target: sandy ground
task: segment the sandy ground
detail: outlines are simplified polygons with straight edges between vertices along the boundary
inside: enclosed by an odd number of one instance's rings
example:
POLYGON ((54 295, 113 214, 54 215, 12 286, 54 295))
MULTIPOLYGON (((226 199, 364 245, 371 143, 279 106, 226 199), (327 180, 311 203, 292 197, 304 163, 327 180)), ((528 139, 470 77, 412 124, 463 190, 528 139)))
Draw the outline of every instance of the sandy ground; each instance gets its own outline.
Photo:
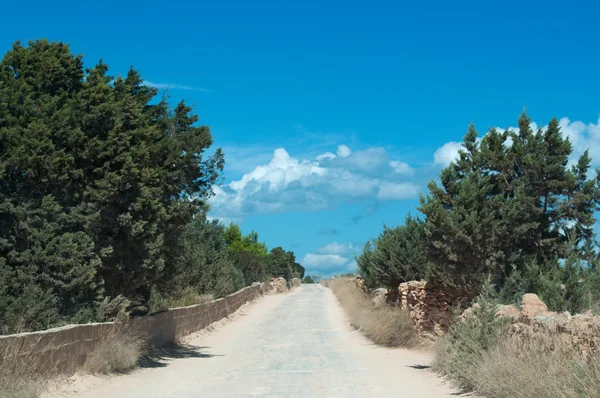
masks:
POLYGON ((228 322, 223 322, 211 331, 201 332, 188 338, 186 348, 167 352, 161 360, 126 375, 101 377, 76 375, 57 386, 44 397, 217 397, 449 397, 459 395, 428 370, 431 357, 427 351, 382 348, 372 344, 358 332, 351 329, 343 312, 331 291, 318 285, 304 285, 292 293, 265 297, 242 309, 228 322))

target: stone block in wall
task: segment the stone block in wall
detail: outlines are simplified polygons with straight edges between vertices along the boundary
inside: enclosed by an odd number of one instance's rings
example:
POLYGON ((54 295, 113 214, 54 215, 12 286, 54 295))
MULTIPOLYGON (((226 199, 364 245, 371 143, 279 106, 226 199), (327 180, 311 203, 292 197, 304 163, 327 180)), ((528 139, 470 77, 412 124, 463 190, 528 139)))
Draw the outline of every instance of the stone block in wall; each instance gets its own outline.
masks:
POLYGON ((455 308, 467 300, 467 298, 459 292, 453 289, 436 287, 434 284, 424 281, 409 281, 399 285, 398 290, 399 299, 398 302, 400 307, 407 310, 417 330, 424 335, 440 335, 442 331, 447 331, 453 321, 455 308))

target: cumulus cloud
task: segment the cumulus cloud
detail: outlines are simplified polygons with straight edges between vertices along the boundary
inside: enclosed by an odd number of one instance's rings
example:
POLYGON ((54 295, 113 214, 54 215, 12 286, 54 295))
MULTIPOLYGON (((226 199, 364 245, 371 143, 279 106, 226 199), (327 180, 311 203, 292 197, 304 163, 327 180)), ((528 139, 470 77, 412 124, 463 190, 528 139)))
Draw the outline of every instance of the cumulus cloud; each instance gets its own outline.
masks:
POLYGON ((326 245, 318 249, 317 253, 333 254, 340 255, 348 255, 354 253, 356 248, 352 243, 344 244, 336 242, 331 243, 326 245))
POLYGON ((394 171, 396 173, 404 175, 412 175, 414 172, 410 165, 404 162, 403 162, 396 160, 392 160, 388 162, 388 164, 394 171))
POLYGON ((437 165, 446 166, 459 157, 459 150, 464 147, 461 143, 452 141, 445 144, 442 147, 438 148, 434 154, 434 164, 437 165))
POLYGON ((408 167, 393 161, 392 165, 388 164, 388 156, 383 148, 372 148, 354 152, 344 145, 339 145, 336 155, 328 151, 312 160, 301 160, 293 157, 283 148, 276 149, 268 163, 257 166, 239 179, 214 189, 215 195, 210 201, 214 216, 241 217, 248 214, 269 213, 288 211, 320 210, 328 208, 339 203, 360 199, 389 200, 399 200, 417 197, 419 189, 414 183, 403 180, 406 176, 395 169, 408 167))
POLYGON ((347 264, 351 261, 347 258, 336 254, 319 254, 307 253, 302 260, 302 263, 305 268, 320 270, 321 271, 334 269, 347 264))
POLYGON ((348 146, 344 145, 340 145, 338 146, 337 155, 340 157, 344 158, 350 156, 350 155, 352 152, 348 146))
POLYGON ((419 194, 419 189, 415 184, 410 183, 381 182, 378 193, 377 198, 383 200, 391 200, 399 198, 410 198, 415 197, 419 194))
POLYGON ((568 118, 564 117, 559 120, 562 133, 570 138, 572 144, 574 149, 574 155, 577 157, 583 153, 587 149, 589 149, 590 156, 592 157, 592 163, 596 166, 600 166, 600 116, 596 124, 591 123, 587 124, 580 121, 575 121, 571 122, 568 118))
MULTIPOLYGON (((570 139, 573 146, 573 152, 571 162, 575 161, 586 149, 589 150, 593 166, 600 166, 600 117, 596 124, 592 123, 586 123, 579 121, 571 121, 566 117, 562 117, 559 121, 562 134, 570 139)), ((458 151, 463 147, 462 143, 451 141, 438 148, 434 154, 434 165, 446 166, 459 157, 458 151)), ((515 132, 519 130, 515 127, 508 127, 507 129, 496 127, 500 131, 508 130, 515 132)), ((533 131, 538 131, 538 126, 535 122, 531 122, 530 127, 533 131)), ((510 146, 512 142, 509 137, 506 144, 510 146)), ((546 125, 541 127, 544 131, 547 127, 546 125)))
POLYGON ((356 268, 356 262, 353 257, 360 252, 359 247, 352 243, 344 243, 332 242, 318 249, 313 253, 306 254, 301 261, 302 265, 307 269, 307 272, 319 272, 323 274, 330 275, 336 273, 353 272, 356 268))

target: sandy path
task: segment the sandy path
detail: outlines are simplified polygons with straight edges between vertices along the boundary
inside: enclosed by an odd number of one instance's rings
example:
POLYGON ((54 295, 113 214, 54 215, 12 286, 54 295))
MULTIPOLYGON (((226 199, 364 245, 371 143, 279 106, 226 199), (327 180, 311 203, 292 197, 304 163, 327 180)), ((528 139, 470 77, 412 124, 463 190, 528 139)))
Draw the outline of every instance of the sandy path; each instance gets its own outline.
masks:
POLYGON ((139 369, 127 375, 101 378, 94 377, 78 378, 48 396, 115 397, 335 397, 449 397, 457 394, 426 369, 431 357, 425 352, 383 348, 375 346, 357 332, 350 329, 344 314, 330 290, 317 285, 304 285, 293 293, 266 297, 248 308, 243 315, 213 332, 194 336, 187 342, 195 347, 152 368, 139 369))

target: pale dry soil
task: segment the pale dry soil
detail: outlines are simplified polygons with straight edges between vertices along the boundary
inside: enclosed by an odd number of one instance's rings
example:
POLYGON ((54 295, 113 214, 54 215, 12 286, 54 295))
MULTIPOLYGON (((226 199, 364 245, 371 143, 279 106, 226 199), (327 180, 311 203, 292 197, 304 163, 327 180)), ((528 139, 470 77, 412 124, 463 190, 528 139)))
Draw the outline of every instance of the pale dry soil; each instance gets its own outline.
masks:
POLYGON ((264 297, 241 311, 231 322, 225 323, 210 332, 199 333, 186 339, 191 349, 181 358, 168 359, 151 367, 138 369, 127 375, 98 377, 92 376, 74 376, 46 394, 46 397, 66 396, 95 397, 345 397, 448 397, 459 395, 428 369, 432 355, 426 351, 384 348, 373 345, 357 331, 351 329, 343 311, 331 291, 318 285, 304 285, 292 293, 264 297))

